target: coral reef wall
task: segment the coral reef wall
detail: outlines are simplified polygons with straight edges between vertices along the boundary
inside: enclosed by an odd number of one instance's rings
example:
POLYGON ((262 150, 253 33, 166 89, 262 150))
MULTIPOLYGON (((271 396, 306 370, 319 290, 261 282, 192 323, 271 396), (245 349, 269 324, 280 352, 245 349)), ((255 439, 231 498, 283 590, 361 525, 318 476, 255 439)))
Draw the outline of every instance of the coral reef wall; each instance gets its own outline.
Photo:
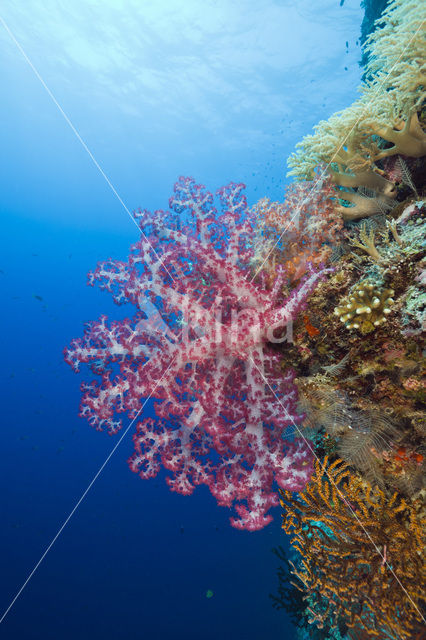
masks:
MULTIPOLYGON (((334 270, 312 293, 306 313, 293 326, 293 344, 281 348, 281 365, 284 372, 291 361, 296 369, 304 436, 312 442, 316 458, 316 473, 302 494, 282 492, 283 528, 291 537, 292 551, 290 562, 281 552, 280 587, 273 606, 287 608, 298 626, 299 637, 356 640, 368 638, 401 639, 425 638, 425 470, 426 443, 424 341, 426 326, 426 126, 425 99, 426 4, 395 0, 385 3, 367 3, 363 31, 365 75, 358 101, 318 124, 298 145, 287 163, 299 186, 292 216, 282 215, 285 207, 275 202, 273 215, 263 216, 278 233, 294 219, 313 235, 310 241, 297 225, 292 235, 300 250, 291 258, 296 280, 304 260, 326 260, 334 270), (368 24, 378 14, 374 30, 368 24), (332 226, 332 219, 340 221, 341 227, 332 226)), ((269 268, 289 259, 289 247, 277 245, 268 255, 269 268)))

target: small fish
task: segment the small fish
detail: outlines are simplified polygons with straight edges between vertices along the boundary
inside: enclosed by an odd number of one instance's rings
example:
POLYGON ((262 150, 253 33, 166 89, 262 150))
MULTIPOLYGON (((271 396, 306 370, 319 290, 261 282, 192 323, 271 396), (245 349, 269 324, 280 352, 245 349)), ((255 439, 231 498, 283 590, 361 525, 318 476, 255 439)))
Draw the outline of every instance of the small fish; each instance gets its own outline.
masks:
POLYGON ((208 589, 206 592, 206 598, 210 599, 211 598, 212 598, 214 594, 212 590, 208 589))
POLYGON ((34 294, 33 297, 38 300, 41 301, 43 301, 43 298, 40 296, 36 294, 34 294))

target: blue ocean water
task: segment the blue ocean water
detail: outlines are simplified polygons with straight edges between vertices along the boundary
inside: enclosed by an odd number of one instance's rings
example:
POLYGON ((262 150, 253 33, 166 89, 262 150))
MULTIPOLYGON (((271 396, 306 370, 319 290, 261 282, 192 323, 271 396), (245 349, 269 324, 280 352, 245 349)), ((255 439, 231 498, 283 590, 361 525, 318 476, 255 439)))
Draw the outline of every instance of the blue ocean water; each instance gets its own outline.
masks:
POLYGON ((91 429, 78 415, 81 376, 76 376, 63 361, 62 349, 82 333, 83 323, 105 313, 113 319, 119 312, 108 295, 86 286, 86 274, 105 258, 124 259, 139 234, 125 208, 165 208, 178 175, 190 175, 213 191, 231 180, 246 183, 249 205, 262 196, 281 199, 285 183, 285 160, 296 144, 318 121, 353 102, 360 79, 358 38, 363 14, 358 1, 216 0, 81 0, 4 1, 0 8, 2 98, 0 102, 2 251, 0 261, 2 380, 0 614, 0 637, 9 640, 130 638, 208 640, 218 637, 253 640, 296 637, 286 613, 274 610, 268 594, 277 588, 275 545, 286 545, 277 509, 272 524, 255 534, 231 529, 227 510, 219 507, 206 488, 198 488, 190 498, 169 492, 162 475, 151 481, 141 481, 125 464, 133 449, 130 433, 96 476, 114 447, 115 439, 91 429))

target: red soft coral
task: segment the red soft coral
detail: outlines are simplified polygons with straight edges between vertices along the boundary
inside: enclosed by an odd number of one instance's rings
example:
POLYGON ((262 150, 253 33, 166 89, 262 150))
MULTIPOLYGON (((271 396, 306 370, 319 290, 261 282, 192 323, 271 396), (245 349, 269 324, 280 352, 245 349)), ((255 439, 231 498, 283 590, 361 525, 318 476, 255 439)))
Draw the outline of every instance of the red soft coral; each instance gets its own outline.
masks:
POLYGON ((106 318, 91 324, 82 339, 74 340, 64 356, 77 371, 81 363, 88 363, 101 377, 101 382, 86 386, 80 414, 97 428, 116 433, 121 424, 115 415, 126 411, 131 419, 139 416, 142 398, 154 397, 157 419, 147 418, 138 423, 134 437, 135 452, 129 461, 130 468, 145 478, 154 477, 162 466, 170 472, 167 481, 172 490, 189 495, 197 484, 207 484, 221 506, 234 506, 239 517, 231 520, 234 527, 255 530, 270 523, 269 507, 279 504, 273 484, 292 491, 302 490, 312 472, 312 452, 303 440, 285 441, 282 436, 288 426, 301 420, 296 410, 297 394, 292 370, 283 374, 268 344, 297 314, 321 277, 321 273, 311 271, 286 300, 282 299, 280 279, 270 291, 250 281, 249 276, 253 255, 252 240, 254 220, 247 207, 242 185, 232 183, 218 192, 223 208, 219 216, 213 205, 213 196, 189 178, 180 178, 170 202, 171 211, 135 212, 144 236, 133 248, 128 262, 109 261, 98 266, 89 279, 112 293, 117 303, 128 302, 143 308, 133 318, 107 324, 106 318))

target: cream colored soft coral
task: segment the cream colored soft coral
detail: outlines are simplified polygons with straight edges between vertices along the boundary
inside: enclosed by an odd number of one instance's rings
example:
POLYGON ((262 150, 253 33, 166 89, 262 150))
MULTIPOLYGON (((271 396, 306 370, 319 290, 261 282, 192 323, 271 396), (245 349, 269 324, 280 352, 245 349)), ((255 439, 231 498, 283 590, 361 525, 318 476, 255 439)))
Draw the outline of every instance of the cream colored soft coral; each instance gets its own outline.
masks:
POLYGON ((366 69, 369 79, 361 88, 361 97, 349 107, 314 126, 315 133, 307 136, 296 145, 296 151, 288 160, 289 174, 300 180, 313 180, 319 168, 325 165, 335 184, 339 189, 335 197, 348 203, 336 202, 336 211, 349 220, 369 216, 381 210, 380 198, 367 199, 352 190, 364 187, 382 197, 391 198, 395 196, 394 185, 382 175, 375 163, 383 158, 398 154, 414 157, 426 156, 426 136, 419 122, 417 112, 425 97, 426 73, 424 54, 426 47, 426 4, 407 0, 393 0, 378 22, 376 30, 368 37, 367 46, 369 61, 366 69))
POLYGON ((425 51, 426 47, 426 31, 425 27, 426 13, 426 3, 416 0, 392 0, 376 23, 377 28, 373 31, 367 39, 365 50, 369 55, 369 61, 366 67, 367 75, 373 76, 384 92, 392 91, 397 109, 403 117, 408 117, 413 108, 420 107, 425 97, 426 77, 425 51))

